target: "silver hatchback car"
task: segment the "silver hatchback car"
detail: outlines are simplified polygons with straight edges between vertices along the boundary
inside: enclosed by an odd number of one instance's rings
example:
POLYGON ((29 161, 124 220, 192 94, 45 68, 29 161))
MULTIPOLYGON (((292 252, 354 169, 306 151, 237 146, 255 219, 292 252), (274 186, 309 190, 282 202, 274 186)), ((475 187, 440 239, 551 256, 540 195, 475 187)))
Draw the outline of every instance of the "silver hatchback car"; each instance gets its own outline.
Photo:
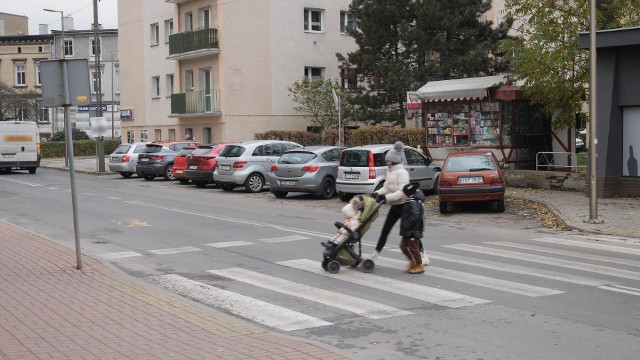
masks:
POLYGON ((267 174, 272 166, 285 151, 303 146, 294 142, 274 140, 256 140, 230 144, 226 145, 217 158, 217 163, 213 174, 214 180, 218 187, 226 191, 230 191, 239 186, 244 186, 247 192, 261 192, 266 184, 267 174))
POLYGON ((131 177, 136 171, 136 166, 139 154, 144 150, 145 146, 149 142, 136 142, 138 143, 120 144, 109 157, 109 171, 118 172, 122 177, 127 178, 131 177))
MULTIPOLYGON (((336 184, 336 188, 339 198, 343 201, 349 201, 355 194, 370 194, 382 187, 387 175, 388 168, 384 160, 387 152, 393 148, 393 144, 376 144, 349 148, 342 151, 336 184)), ((421 189, 435 192, 441 168, 432 162, 432 160, 419 152, 413 147, 405 146, 402 155, 403 164, 409 173, 411 182, 419 182, 421 189)))
POLYGON ((288 150, 280 157, 276 164, 271 165, 268 178, 270 190, 277 198, 284 198, 290 192, 299 192, 312 193, 324 199, 331 199, 335 194, 335 183, 340 154, 344 147, 328 146, 313 146, 299 149, 288 150))

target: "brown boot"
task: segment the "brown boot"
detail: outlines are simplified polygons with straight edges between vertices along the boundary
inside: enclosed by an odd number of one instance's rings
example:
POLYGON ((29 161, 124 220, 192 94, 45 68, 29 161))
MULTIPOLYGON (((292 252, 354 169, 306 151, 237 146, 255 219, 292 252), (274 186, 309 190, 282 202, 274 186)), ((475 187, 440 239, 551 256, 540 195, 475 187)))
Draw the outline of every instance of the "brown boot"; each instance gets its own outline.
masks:
POLYGON ((409 265, 408 266, 406 270, 406 272, 410 272, 411 269, 416 266, 416 261, 414 259, 410 259, 409 265))
POLYGON ((422 263, 421 264, 417 264, 408 271, 408 273, 413 274, 417 274, 424 273, 425 271, 424 267, 426 266, 422 263))

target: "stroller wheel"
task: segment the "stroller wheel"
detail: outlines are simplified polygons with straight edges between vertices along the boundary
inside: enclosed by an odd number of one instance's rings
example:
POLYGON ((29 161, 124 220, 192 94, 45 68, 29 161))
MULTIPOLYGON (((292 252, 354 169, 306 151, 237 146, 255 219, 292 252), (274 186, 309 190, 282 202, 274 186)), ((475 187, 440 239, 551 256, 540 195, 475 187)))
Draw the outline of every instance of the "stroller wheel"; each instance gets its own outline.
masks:
POLYGON ((363 272, 367 273, 371 273, 373 270, 375 266, 374 260, 368 259, 364 261, 362 265, 363 271, 363 272))
POLYGON ((326 258, 324 258, 321 264, 323 269, 326 271, 328 271, 328 267, 327 267, 329 260, 326 258))
POLYGON ((330 262, 329 262, 327 266, 329 272, 333 274, 335 274, 339 272, 340 268, 340 264, 338 261, 334 260, 330 262))

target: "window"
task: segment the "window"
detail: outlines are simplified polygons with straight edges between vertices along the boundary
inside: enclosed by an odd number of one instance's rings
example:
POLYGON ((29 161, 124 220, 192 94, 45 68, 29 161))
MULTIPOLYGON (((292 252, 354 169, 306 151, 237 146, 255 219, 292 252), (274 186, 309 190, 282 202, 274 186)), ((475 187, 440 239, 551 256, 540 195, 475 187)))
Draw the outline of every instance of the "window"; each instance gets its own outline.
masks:
POLYGON ((323 77, 324 69, 325 68, 313 67, 305 67, 305 72, 304 77, 307 79, 312 81, 321 79, 323 77))
POLYGON ((153 46, 159 45, 159 25, 158 23, 154 23, 150 25, 150 45, 153 46))
POLYGON ((160 97, 160 78, 159 76, 155 76, 153 77, 152 78, 152 97, 155 98, 160 97))
POLYGON ((211 144, 212 142, 212 129, 209 127, 205 127, 203 133, 203 142, 206 144, 211 144))
POLYGON ((35 85, 37 86, 41 86, 41 80, 40 65, 41 64, 37 63, 35 65, 36 78, 35 85))
POLYGON ((148 135, 147 130, 141 130, 141 142, 147 142, 148 140, 148 135))
POLYGON ((304 30, 312 32, 319 32, 323 31, 323 11, 316 9, 304 9, 304 30))
POLYGON ((185 72, 185 91, 192 91, 194 86, 194 75, 192 70, 188 70, 186 71, 185 72))
POLYGON ((170 140, 174 141, 175 139, 175 129, 169 129, 168 132, 168 140, 170 140))
POLYGON ((26 86, 26 76, 25 63, 18 63, 14 65, 15 67, 15 86, 26 86))
POLYGON ((47 108, 43 108, 39 103, 38 117, 37 121, 43 123, 49 123, 49 113, 47 108))
POLYGON ((73 55, 73 40, 64 40, 64 56, 67 57, 72 57, 73 55))
POLYGON ((43 52, 43 47, 41 46, 38 47, 38 52, 41 53, 43 52))
POLYGON ((95 39, 91 39, 91 56, 99 56, 101 53, 101 42, 99 38, 97 41, 97 47, 95 39))
POLYGON ((120 66, 116 65, 116 70, 114 76, 115 77, 114 82, 115 82, 113 86, 115 87, 115 92, 118 93, 119 93, 119 67, 120 66))
POLYGON ((193 30, 193 16, 191 12, 187 12, 189 13, 185 13, 185 22, 184 20, 185 26, 185 31, 188 31, 193 30))
POLYGON ((188 135, 190 140, 192 141, 196 141, 194 139, 193 132, 193 128, 185 128, 185 138, 186 140, 186 135, 188 135))
POLYGON ((340 14, 340 32, 343 33, 347 33, 349 29, 350 30, 356 30, 357 28, 355 14, 350 13, 345 11, 341 11, 340 14))
POLYGON ((358 85, 357 80, 357 72, 355 68, 342 68, 340 72, 341 84, 342 89, 347 90, 356 90, 358 85))
POLYGON ((22 48, 21 47, 17 47, 17 53, 22 53, 22 48))
POLYGON ((165 43, 168 43, 169 41, 169 37, 174 33, 173 20, 174 19, 169 19, 171 20, 166 20, 164 21, 165 37, 164 36, 165 43))
POLYGON ((198 15, 199 27, 202 28, 210 28, 210 9, 208 8, 198 9, 198 15))
POLYGON ((14 119, 18 121, 25 121, 26 109, 22 108, 16 108, 15 110, 15 114, 14 119))
POLYGON ((94 94, 99 92, 100 90, 101 92, 101 85, 98 77, 98 73, 94 71, 94 72, 91 73, 92 77, 92 91, 94 94))
POLYGON ((166 91, 167 97, 168 97, 173 94, 174 94, 174 88, 175 90, 174 83, 174 74, 167 74, 166 77, 166 91))
POLYGON ((154 129, 154 141, 160 141, 161 139, 161 129, 154 129))
POLYGON ((134 130, 128 130, 127 133, 127 142, 129 143, 133 143, 135 141, 134 130))

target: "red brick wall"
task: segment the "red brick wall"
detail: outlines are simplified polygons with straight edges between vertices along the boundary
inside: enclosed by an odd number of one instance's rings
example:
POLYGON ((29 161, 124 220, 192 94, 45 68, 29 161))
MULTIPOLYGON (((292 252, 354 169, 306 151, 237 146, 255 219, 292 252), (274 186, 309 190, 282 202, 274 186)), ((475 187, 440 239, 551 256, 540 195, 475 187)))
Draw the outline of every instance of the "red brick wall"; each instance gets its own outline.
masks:
MULTIPOLYGON (((598 196, 603 198, 618 197, 640 197, 640 178, 632 177, 599 177, 597 180, 598 196)), ((587 178, 585 191, 588 195, 590 191, 590 182, 587 178)))

